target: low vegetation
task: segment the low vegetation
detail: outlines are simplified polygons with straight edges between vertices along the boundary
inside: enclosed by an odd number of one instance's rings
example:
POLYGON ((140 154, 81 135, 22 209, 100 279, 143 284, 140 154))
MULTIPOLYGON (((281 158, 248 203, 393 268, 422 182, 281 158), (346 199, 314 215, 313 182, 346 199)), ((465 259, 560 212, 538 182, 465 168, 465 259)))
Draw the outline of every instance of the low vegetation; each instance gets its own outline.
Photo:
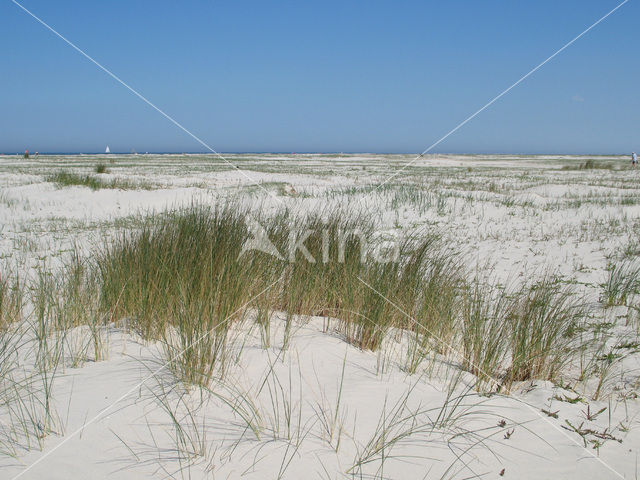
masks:
POLYGON ((113 323, 124 321, 144 338, 164 341, 173 371, 188 384, 209 385, 215 373, 224 374, 232 326, 251 317, 258 324, 267 345, 272 314, 284 311, 287 321, 284 349, 297 316, 324 316, 328 327, 340 332, 347 341, 364 350, 378 351, 389 336, 400 330, 408 344, 407 370, 417 372, 422 361, 436 354, 458 359, 463 367, 478 376, 478 388, 501 388, 522 380, 558 378, 567 362, 573 331, 584 317, 571 289, 550 276, 511 293, 469 282, 463 255, 447 249, 434 234, 414 235, 395 243, 376 236, 375 222, 367 216, 317 212, 300 219, 286 210, 269 217, 232 204, 214 207, 200 205, 150 216, 139 230, 124 233, 83 264, 78 258, 68 273, 63 293, 69 324, 95 325, 97 317, 113 323), (246 241, 255 237, 259 224, 273 251, 243 250, 246 241))
MULTIPOLYGON (((139 189, 150 189, 153 187, 149 184, 144 182, 133 182, 128 180, 117 178, 113 178, 109 180, 104 180, 98 177, 90 175, 83 175, 71 172, 64 171, 60 171, 46 177, 46 181, 54 183, 60 188, 75 186, 82 186, 87 187, 93 190, 106 189, 134 190, 139 189)), ((101 174, 106 172, 97 172, 101 174)))
POLYGON ((548 276, 532 284, 518 294, 508 315, 510 340, 511 364, 506 377, 509 383, 533 379, 544 379, 553 380, 558 379, 563 367, 571 360, 571 352, 576 329, 582 326, 585 316, 585 311, 576 294, 571 288, 564 286, 558 278, 548 276))
POLYGON ((640 293, 640 264, 631 259, 626 259, 609 265, 608 274, 604 287, 604 301, 607 306, 625 305, 632 295, 640 293))
POLYGON ((0 271, 0 331, 9 325, 18 322, 21 318, 24 300, 24 286, 18 277, 11 274, 7 274, 0 271))
POLYGON ((598 162, 592 159, 589 159, 584 162, 577 164, 566 165, 561 168, 564 170, 589 170, 598 169, 613 170, 614 166, 612 163, 598 162))

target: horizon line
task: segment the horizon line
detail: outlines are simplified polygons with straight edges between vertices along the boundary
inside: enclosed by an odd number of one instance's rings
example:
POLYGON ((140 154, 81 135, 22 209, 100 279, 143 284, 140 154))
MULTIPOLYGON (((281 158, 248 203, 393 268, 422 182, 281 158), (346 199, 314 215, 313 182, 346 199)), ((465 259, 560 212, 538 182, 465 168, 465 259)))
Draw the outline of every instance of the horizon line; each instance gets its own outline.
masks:
MULTIPOLYGON (((225 151, 219 153, 230 155, 415 155, 414 151, 398 152, 368 151, 268 151, 256 150, 254 151, 225 151)), ((142 152, 128 151, 110 151, 109 153, 100 151, 90 151, 86 152, 76 151, 29 151, 30 156, 40 155, 57 156, 104 155, 102 156, 118 155, 215 155, 207 151, 148 151, 142 152)), ((579 153, 557 152, 538 152, 534 153, 528 152, 442 152, 425 154, 425 156, 450 155, 497 155, 504 156, 508 155, 527 156, 621 156, 630 155, 631 149, 629 152, 621 153, 579 153)), ((0 156, 24 156, 24 152, 4 153, 0 150, 0 156)))

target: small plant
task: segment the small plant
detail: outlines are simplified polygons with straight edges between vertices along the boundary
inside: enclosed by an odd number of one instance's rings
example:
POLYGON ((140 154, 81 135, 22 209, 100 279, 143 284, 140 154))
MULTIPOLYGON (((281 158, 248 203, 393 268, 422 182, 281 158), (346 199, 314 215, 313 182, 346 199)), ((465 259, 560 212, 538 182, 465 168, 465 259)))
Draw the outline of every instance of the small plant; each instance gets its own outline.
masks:
POLYGON ((542 409, 541 408, 541 412, 550 417, 557 419, 559 418, 559 414, 558 416, 559 411, 553 411, 542 409))
POLYGON ((603 407, 599 410, 596 412, 591 412, 589 403, 587 406, 587 410, 582 412, 586 420, 591 421, 595 421, 600 414, 607 410, 607 407, 603 407))
POLYGON ((562 427, 576 433, 582 437, 585 449, 590 443, 593 448, 597 450, 602 446, 605 441, 612 440, 622 444, 622 439, 616 437, 610 433, 608 427, 601 431, 588 428, 583 428, 584 422, 583 422, 578 426, 573 425, 569 420, 565 419, 566 426, 562 424, 562 427))
POLYGON ((577 395, 574 397, 570 397, 566 395, 561 396, 557 395, 554 395, 553 398, 555 400, 568 403, 571 404, 583 403, 587 403, 585 399, 579 395, 577 395))
POLYGON ((107 167, 106 164, 102 163, 100 163, 96 165, 94 171, 96 172, 94 173, 101 174, 108 173, 107 167))
POLYGON ((344 414, 341 410, 341 404, 344 382, 346 361, 347 357, 345 356, 343 362, 340 380, 337 391, 335 402, 328 401, 323 393, 322 398, 322 402, 318 402, 317 406, 314 410, 318 418, 322 432, 323 439, 337 452, 339 451, 341 439, 345 423, 344 414))

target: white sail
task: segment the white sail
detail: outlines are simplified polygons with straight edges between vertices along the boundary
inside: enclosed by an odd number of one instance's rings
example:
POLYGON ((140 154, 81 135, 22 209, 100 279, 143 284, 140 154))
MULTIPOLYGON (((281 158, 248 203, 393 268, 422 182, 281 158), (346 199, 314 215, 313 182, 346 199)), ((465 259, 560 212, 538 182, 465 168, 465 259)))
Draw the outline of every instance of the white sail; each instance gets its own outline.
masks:
POLYGON ((107 154, 111 153, 110 152, 109 146, 107 146, 105 152, 107 154))

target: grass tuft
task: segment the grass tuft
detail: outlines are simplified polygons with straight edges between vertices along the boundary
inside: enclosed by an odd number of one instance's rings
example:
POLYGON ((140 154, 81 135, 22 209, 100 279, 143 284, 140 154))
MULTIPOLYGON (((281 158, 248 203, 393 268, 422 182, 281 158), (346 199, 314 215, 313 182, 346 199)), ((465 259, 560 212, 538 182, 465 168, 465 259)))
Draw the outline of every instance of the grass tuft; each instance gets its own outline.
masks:
POLYGON ((552 380, 557 379, 563 367, 570 361, 575 331, 585 317, 584 306, 576 300, 576 295, 573 289, 561 283, 560 279, 547 275, 541 280, 523 288, 516 296, 508 314, 511 357, 511 365, 506 375, 506 384, 532 379, 541 379, 552 380))
POLYGON ((614 165, 610 163, 597 162, 592 159, 588 159, 583 163, 577 165, 573 164, 569 165, 564 165, 561 170, 592 170, 597 169, 612 170, 614 169, 614 165))
POLYGON ((75 186, 82 186, 87 187, 93 190, 106 189, 136 190, 139 189, 153 189, 151 185, 143 182, 141 183, 132 182, 128 180, 114 178, 110 180, 103 180, 94 176, 88 175, 82 175, 70 172, 61 171, 46 177, 46 181, 54 183, 60 188, 75 186))
POLYGON ((24 302, 24 287, 19 277, 8 274, 4 274, 0 271, 0 331, 21 319, 24 302))
POLYGON ((625 305, 631 296, 638 293, 640 288, 640 265, 630 260, 624 260, 610 265, 607 279, 604 285, 604 301, 606 306, 625 305))

